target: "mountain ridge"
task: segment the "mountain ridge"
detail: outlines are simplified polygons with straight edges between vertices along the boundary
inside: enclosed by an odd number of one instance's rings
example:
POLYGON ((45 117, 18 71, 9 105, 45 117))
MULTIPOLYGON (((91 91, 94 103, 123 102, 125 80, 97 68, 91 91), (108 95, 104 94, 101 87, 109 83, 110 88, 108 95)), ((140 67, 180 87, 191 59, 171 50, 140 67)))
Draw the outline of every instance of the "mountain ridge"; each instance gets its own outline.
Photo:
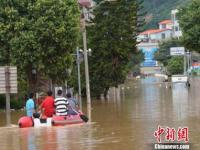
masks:
POLYGON ((179 7, 186 6, 186 4, 190 1, 188 0, 144 0, 143 5, 145 13, 146 12, 147 12, 146 16, 146 20, 147 24, 144 27, 144 29, 157 28, 159 22, 166 19, 170 19, 171 17, 171 10, 175 9, 179 7))

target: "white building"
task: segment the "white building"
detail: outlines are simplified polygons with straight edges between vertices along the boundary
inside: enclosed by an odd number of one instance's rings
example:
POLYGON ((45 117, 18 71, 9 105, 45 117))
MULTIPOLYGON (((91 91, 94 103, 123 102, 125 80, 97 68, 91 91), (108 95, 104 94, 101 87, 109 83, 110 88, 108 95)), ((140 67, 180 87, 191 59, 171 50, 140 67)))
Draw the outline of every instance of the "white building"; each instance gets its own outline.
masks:
POLYGON ((138 41, 151 43, 151 42, 156 43, 162 40, 164 40, 172 38, 172 29, 149 29, 151 30, 147 30, 139 34, 138 39, 138 41))
POLYGON ((172 20, 164 20, 160 22, 159 23, 159 29, 172 29, 173 28, 173 24, 172 20))
POLYGON ((178 21, 176 15, 178 12, 177 8, 176 10, 171 10, 171 20, 164 20, 158 23, 159 27, 159 29, 150 29, 143 32, 139 34, 137 40, 140 42, 158 42, 160 41, 169 39, 173 37, 178 37, 178 39, 181 35, 182 37, 182 33, 180 29, 178 21))

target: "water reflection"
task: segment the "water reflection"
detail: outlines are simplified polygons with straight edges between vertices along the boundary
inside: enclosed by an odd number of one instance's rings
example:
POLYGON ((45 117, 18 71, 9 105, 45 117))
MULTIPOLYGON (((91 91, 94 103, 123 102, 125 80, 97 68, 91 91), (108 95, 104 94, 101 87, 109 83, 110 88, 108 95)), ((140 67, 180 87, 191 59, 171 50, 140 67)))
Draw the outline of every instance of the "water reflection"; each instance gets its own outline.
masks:
POLYGON ((20 145, 21 145, 20 149, 27 150, 25 149, 32 150, 39 150, 37 149, 46 150, 61 150, 65 149, 66 150, 75 149, 77 150, 81 148, 90 150, 89 149, 94 146, 92 145, 96 142, 91 136, 92 129, 91 128, 92 124, 87 124, 86 126, 80 125, 71 125, 67 127, 52 127, 32 128, 20 129, 16 129, 20 134, 20 145))
POLYGON ((11 150, 13 149, 20 150, 20 141, 18 136, 16 136, 16 128, 5 127, 1 127, 3 128, 0 128, 0 133, 1 149, 4 150, 11 150))
POLYGON ((190 98, 188 96, 188 89, 184 83, 177 83, 172 86, 172 92, 173 108, 172 107, 174 118, 176 118, 176 120, 181 120, 187 118, 189 105, 190 98))
POLYGON ((37 134, 36 130, 35 129, 31 128, 30 129, 28 128, 24 129, 19 130, 20 138, 20 143, 21 141, 20 145, 22 146, 21 149, 26 150, 24 149, 31 150, 36 150, 36 141, 35 134, 37 134), (35 132, 33 131, 35 130, 35 132))

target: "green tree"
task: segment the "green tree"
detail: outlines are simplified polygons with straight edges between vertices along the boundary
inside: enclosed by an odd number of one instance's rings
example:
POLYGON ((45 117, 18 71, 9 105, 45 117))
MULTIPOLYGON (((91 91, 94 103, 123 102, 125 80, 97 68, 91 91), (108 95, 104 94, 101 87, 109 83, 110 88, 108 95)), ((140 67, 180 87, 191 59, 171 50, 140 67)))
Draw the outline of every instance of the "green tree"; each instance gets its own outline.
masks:
POLYGON ((168 73, 172 75, 175 74, 183 74, 183 69, 184 71, 183 66, 183 57, 181 56, 175 56, 177 57, 172 57, 169 61, 167 67, 168 73))
POLYGON ((16 22, 18 18, 18 14, 17 10, 13 7, 11 6, 16 5, 10 1, 0 0, 0 65, 8 65, 11 63, 10 52, 11 54, 11 49, 10 42, 14 35, 15 29, 14 31, 15 22, 16 22))
POLYGON ((136 75, 140 73, 140 65, 144 60, 144 53, 141 51, 137 51, 132 55, 131 60, 129 63, 129 68, 131 68, 131 72, 133 72, 135 76, 136 75))
POLYGON ((170 48, 173 47, 179 47, 183 45, 181 41, 178 39, 169 39, 171 40, 163 41, 163 42, 159 44, 159 48, 157 52, 155 52, 154 56, 155 60, 156 60, 164 64, 165 67, 167 65, 169 60, 171 59, 170 52, 170 48))
POLYGON ((188 50, 193 50, 199 52, 200 52, 200 48, 199 50, 200 44, 200 8, 200 1, 198 0, 191 0, 190 4, 189 5, 185 7, 180 9, 179 12, 179 21, 181 29, 183 32, 183 42, 186 48, 190 49, 188 50))
MULTIPOLYGON (((34 80, 32 72, 33 70, 37 72, 37 76, 45 76, 49 78, 53 79, 54 82, 61 82, 66 80, 66 69, 70 67, 72 63, 72 59, 70 55, 75 49, 78 43, 79 33, 79 24, 80 14, 78 4, 76 0, 64 0, 60 1, 54 0, 1 0, 0 11, 0 44, 1 58, 13 58, 9 59, 9 63, 17 65, 20 75, 27 79, 29 84, 30 89, 33 89, 33 84, 34 80), (5 56, 9 55, 9 57, 5 56)), ((4 59, 0 64, 7 63, 4 59)))
POLYGON ((132 56, 136 51, 136 37, 139 30, 139 26, 142 24, 143 20, 138 12, 141 8, 140 4, 135 0, 123 1, 125 0, 118 0, 116 1, 106 1, 99 3, 94 12, 95 17, 93 20, 94 26, 91 27, 90 32, 90 45, 89 45, 92 49, 92 55, 89 61, 90 63, 90 70, 91 88, 93 96, 98 96, 102 93, 107 94, 109 88, 113 86, 117 87, 120 84, 124 83, 127 75, 130 70, 129 62, 131 61, 132 56))

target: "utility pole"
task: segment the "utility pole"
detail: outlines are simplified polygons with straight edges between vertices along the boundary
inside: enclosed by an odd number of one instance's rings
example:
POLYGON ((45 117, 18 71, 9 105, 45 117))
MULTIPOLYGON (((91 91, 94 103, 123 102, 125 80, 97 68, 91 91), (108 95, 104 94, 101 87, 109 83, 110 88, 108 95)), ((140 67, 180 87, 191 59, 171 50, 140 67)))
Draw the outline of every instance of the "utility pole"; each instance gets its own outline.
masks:
POLYGON ((184 75, 186 75, 186 68, 187 62, 186 61, 187 53, 185 52, 183 56, 184 56, 184 75))
POLYGON ((6 90, 6 122, 7 126, 10 126, 11 120, 10 105, 10 71, 9 66, 6 66, 5 69, 5 76, 6 90))
POLYGON ((84 6, 82 7, 83 13, 83 18, 84 16, 83 20, 84 18, 83 25, 83 34, 82 32, 83 36, 83 41, 84 53, 85 69, 86 87, 87 103, 87 104, 91 104, 90 90, 89 75, 88 59, 87 50, 87 44, 86 29, 86 20, 85 16, 86 12, 86 8, 84 6))
POLYGON ((80 109, 82 112, 82 102, 81 89, 81 85, 80 72, 80 58, 78 46, 76 51, 77 55, 76 53, 77 59, 77 65, 78 79, 78 95, 79 101, 80 109))
POLYGON ((190 52, 188 50, 187 55, 187 71, 189 71, 190 67, 190 52))
POLYGON ((190 68, 192 65, 192 52, 190 52, 190 59, 189 57, 190 61, 190 68))

